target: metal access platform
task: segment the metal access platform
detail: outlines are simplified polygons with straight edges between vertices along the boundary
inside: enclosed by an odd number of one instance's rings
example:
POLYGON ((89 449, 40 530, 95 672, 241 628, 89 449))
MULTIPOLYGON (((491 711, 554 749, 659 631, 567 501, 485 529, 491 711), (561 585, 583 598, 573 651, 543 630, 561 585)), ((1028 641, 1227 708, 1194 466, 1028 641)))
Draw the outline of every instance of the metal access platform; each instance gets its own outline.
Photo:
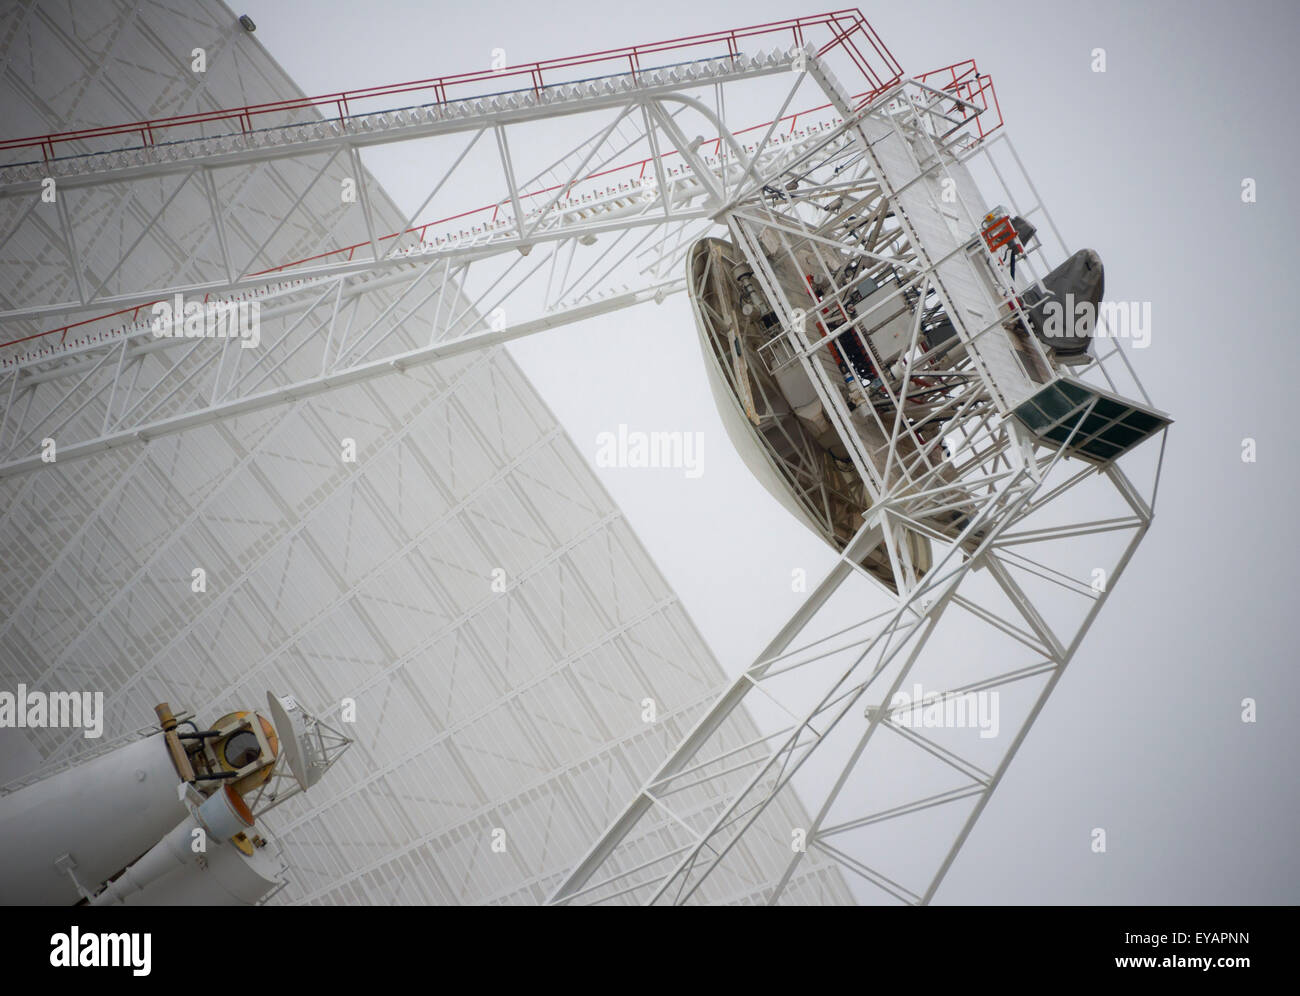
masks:
POLYGON ((1066 376, 1060 376, 1016 407, 1012 413, 1042 444, 1063 449, 1067 455, 1077 456, 1100 465, 1107 464, 1171 424, 1173 420, 1161 411, 1066 376))

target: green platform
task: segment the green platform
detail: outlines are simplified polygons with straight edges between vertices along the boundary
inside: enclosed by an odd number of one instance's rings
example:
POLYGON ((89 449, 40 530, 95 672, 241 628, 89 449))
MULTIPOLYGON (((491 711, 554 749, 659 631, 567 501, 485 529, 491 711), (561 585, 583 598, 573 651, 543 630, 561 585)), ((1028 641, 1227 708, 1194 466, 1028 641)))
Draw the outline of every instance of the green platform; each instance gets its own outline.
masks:
POLYGON ((1160 411, 1067 377, 1059 377, 1014 409, 1013 413, 1042 443, 1060 448, 1083 419, 1065 452, 1098 463, 1108 463, 1172 423, 1172 419, 1160 411))

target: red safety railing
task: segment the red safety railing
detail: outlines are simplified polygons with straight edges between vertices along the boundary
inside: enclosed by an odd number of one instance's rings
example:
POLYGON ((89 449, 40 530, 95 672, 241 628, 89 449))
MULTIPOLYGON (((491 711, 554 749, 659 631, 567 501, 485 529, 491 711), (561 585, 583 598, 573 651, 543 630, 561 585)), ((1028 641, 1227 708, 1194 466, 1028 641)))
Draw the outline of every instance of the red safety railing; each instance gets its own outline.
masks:
POLYGON ((980 73, 974 59, 969 59, 939 69, 933 70, 916 77, 917 81, 937 89, 948 91, 979 108, 979 113, 966 107, 961 108, 963 121, 973 119, 980 140, 1004 125, 992 79, 988 74, 980 73))
MULTIPOLYGON (((963 98, 986 108, 991 107, 997 115, 996 122, 984 128, 981 115, 976 120, 982 138, 1003 124, 990 76, 978 72, 974 60, 967 60, 916 76, 919 81, 937 89, 948 90, 963 98), (991 105, 982 97, 987 94, 993 100, 991 105)), ((156 300, 0 343, 0 349, 51 336, 59 336, 58 348, 67 344, 67 335, 76 329, 122 316, 131 315, 124 325, 138 322, 141 312, 149 312, 156 300)), ((378 237, 377 241, 383 243, 408 235, 418 235, 421 243, 426 240, 429 228, 492 212, 494 216, 505 202, 498 202, 378 237)), ((367 240, 252 273, 248 276, 263 276, 284 271, 307 263, 340 256, 351 259, 356 251, 371 245, 367 240)), ((593 173, 567 185, 570 189, 578 184, 633 171, 640 177, 652 160, 647 158, 593 173)), ((784 116, 778 121, 789 122, 790 133, 797 129, 799 119, 818 114, 831 108, 829 103, 784 116)), ((521 202, 557 193, 564 185, 554 185, 520 195, 521 202)), ((861 107, 879 93, 877 89, 852 95, 853 105, 861 107)), ((738 136, 770 127, 771 122, 764 122, 732 133, 738 136)), ((21 358, 0 357, 0 368, 31 358, 30 354, 21 358)), ((106 337, 112 337, 117 330, 111 330, 87 341, 100 341, 106 337)), ((716 152, 720 149, 721 137, 704 144, 713 144, 716 152)), ((678 154, 677 150, 669 150, 661 156, 665 159, 678 154)))
MULTIPOLYGON (((1 348, 55 335, 60 336, 58 346, 66 346, 68 334, 79 328, 130 314, 123 325, 139 322, 141 312, 147 313, 157 301, 151 301, 0 343, 1 348)), ((589 174, 570 183, 554 185, 519 195, 519 201, 524 202, 595 180, 635 172, 639 179, 654 160, 647 158, 589 174)), ((507 201, 500 201, 376 238, 377 243, 389 242, 407 235, 417 234, 421 243, 425 241, 430 228, 492 212, 494 216, 507 201)), ((266 276, 309 263, 340 256, 350 261, 358 249, 368 248, 371 243, 367 240, 329 250, 263 270, 250 273, 249 277, 266 276)), ((828 103, 781 117, 778 122, 789 122, 789 132, 797 130, 799 119, 818 114, 833 107, 828 103)), ((770 121, 733 132, 734 137, 770 127, 770 121)), ((680 154, 674 149, 662 153, 661 158, 666 159, 680 154)), ((0 367, 9 365, 14 360, 0 357, 0 367)), ((717 138, 704 145, 720 146, 721 138, 717 138)), ((859 93, 854 100, 868 95, 859 93)))
MULTIPOLYGON (((859 32, 871 42, 872 49, 891 66, 893 75, 888 78, 864 70, 864 77, 873 85, 852 97, 854 106, 861 107, 901 79, 901 69, 856 9, 732 31, 616 51, 618 58, 668 51, 682 45, 727 43, 776 31, 794 31, 795 44, 804 44, 803 34, 810 26, 834 26, 834 36, 818 52, 822 54, 859 32)), ((976 120, 981 139, 1003 124, 991 78, 979 72, 973 59, 924 73, 916 79, 936 89, 946 90, 996 114, 996 121, 985 125, 983 113, 976 120)), ((152 301, 0 343, 0 349, 51 336, 59 336, 59 342, 50 352, 66 345, 68 334, 79 328, 130 314, 124 325, 134 323, 157 302, 152 301)), ((500 201, 379 237, 381 243, 416 234, 423 243, 430 228, 492 212, 491 222, 504 203, 500 201)), ((200 115, 185 115, 175 118, 120 127, 61 133, 25 141, 31 144, 68 141, 90 134, 130 134, 143 124, 164 128, 168 122, 191 123, 200 115)), ((229 120, 242 114, 246 122, 263 109, 315 106, 350 95, 336 95, 252 106, 227 112, 215 112, 204 120, 229 120)), ((355 252, 370 245, 367 240, 248 274, 262 277, 325 259, 343 257, 350 260, 355 252)), ((498 78, 497 74, 482 73, 351 92, 353 101, 358 93, 370 96, 409 92, 414 88, 442 85, 448 80, 498 78)), ((644 159, 590 174, 567 186, 635 171, 639 178, 652 160, 644 159)), ((613 57, 612 53, 598 53, 594 55, 534 64, 526 70, 590 64, 599 57, 613 57)), ((827 104, 793 113, 778 120, 790 123, 790 131, 796 130, 800 118, 821 113, 832 106, 827 104)), ((556 185, 519 195, 521 202, 554 194, 567 185, 556 185)), ((732 133, 738 136, 771 126, 769 121, 732 133)), ((0 367, 32 358, 31 353, 21 358, 0 357, 0 367)), ((847 48, 856 63, 861 51, 854 45, 847 48)), ((85 341, 99 341, 114 334, 114 330, 85 341)), ((0 149, 18 147, 12 142, 0 144, 0 149)), ((663 153, 665 159, 678 154, 674 149, 663 153)), ((709 143, 719 148, 720 137, 709 143)))
MULTIPOLYGON (((518 195, 521 204, 590 182, 635 173, 637 179, 642 179, 655 159, 646 158, 591 173, 565 184, 556 184, 518 195)), ((412 234, 418 235, 420 243, 425 241, 429 229, 456 221, 463 221, 490 213, 492 217, 483 219, 482 224, 495 223, 499 210, 508 204, 507 199, 450 216, 430 221, 403 231, 380 236, 375 240, 381 243, 412 234)), ((248 273, 249 277, 265 276, 308 263, 343 255, 350 261, 356 251, 370 247, 368 239, 353 244, 340 247, 264 270, 248 273)), ((794 132, 798 125, 798 120, 831 109, 833 105, 828 103, 781 117, 778 122, 789 122, 789 131, 794 132)), ((771 125, 770 121, 732 132, 736 137, 767 128, 771 125)), ((703 146, 714 146, 714 155, 719 154, 722 138, 717 138, 703 142, 703 146)), ((679 155, 678 149, 662 152, 660 158, 666 160, 679 155)))
POLYGON ((0 141, 0 152, 38 149, 43 162, 56 158, 60 145, 123 136, 148 147, 173 138, 204 137, 182 134, 185 129, 222 122, 245 134, 266 123, 267 116, 313 109, 345 123, 350 115, 391 108, 391 97, 418 93, 431 96, 425 103, 435 105, 502 92, 502 82, 519 84, 515 89, 539 92, 545 87, 591 77, 573 75, 573 69, 598 70, 597 75, 636 74, 663 64, 665 55, 688 56, 684 61, 740 56, 742 42, 804 45, 830 35, 817 49, 819 56, 839 47, 862 75, 869 91, 889 86, 901 79, 901 67, 858 10, 850 9, 747 27, 503 68, 249 105, 0 141), (388 101, 384 107, 362 107, 380 100, 388 101), (490 82, 492 90, 481 88, 490 82))

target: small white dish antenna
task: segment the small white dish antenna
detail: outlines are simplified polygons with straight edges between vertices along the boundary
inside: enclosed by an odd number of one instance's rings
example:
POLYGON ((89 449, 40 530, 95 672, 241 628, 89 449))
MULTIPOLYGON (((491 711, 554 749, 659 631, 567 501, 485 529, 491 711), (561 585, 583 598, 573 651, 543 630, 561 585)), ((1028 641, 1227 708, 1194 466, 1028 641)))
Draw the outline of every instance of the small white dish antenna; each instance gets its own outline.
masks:
POLYGON ((267 699, 272 721, 279 735, 281 752, 296 782, 302 790, 306 791, 311 783, 304 742, 308 732, 301 720, 302 713, 293 697, 280 698, 268 690, 267 699))

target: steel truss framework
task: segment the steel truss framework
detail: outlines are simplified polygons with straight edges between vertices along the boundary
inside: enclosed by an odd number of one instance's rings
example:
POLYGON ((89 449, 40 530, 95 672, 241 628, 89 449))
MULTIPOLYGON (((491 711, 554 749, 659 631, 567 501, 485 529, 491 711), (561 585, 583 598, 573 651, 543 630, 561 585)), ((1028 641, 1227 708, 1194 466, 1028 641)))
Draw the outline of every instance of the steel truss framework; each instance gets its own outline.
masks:
MULTIPOLYGON (((805 70, 872 41, 865 21, 853 16, 804 19, 757 32, 754 43, 782 41, 830 29, 830 40, 745 56, 735 42, 687 45, 692 62, 593 79, 321 120, 314 106, 270 114, 249 132, 188 138, 111 153, 87 152, 40 164, 11 166, 0 175, 0 243, 27 260, 8 282, 16 291, 0 311, 0 390, 6 401, 0 429, 0 475, 38 466, 43 439, 56 438, 61 459, 138 441, 526 335, 678 292, 683 253, 728 202, 747 196, 836 119, 805 70), (381 230, 374 217, 360 153, 378 147, 440 162, 419 207, 395 233, 381 230), (237 341, 187 338, 169 324, 157 337, 150 305, 178 294, 259 304, 262 332, 257 350, 243 350, 237 341), (779 123, 737 127, 726 121, 729 96, 733 104, 776 103, 779 123), (319 218, 336 240, 291 265, 298 239, 319 218), (504 193, 498 202, 465 212, 495 180, 504 193), (41 201, 42 180, 51 173, 61 193, 53 205, 41 201), (150 264, 162 245, 182 264, 162 270, 150 264), (175 217, 211 219, 177 239, 175 217), (261 191, 267 182, 292 193, 271 204, 261 191), (340 202, 341 186, 351 180, 355 199, 340 202), (443 301, 447 288, 459 288, 463 301, 443 301)), ((874 87, 898 78, 891 59, 863 72, 856 54, 847 63, 859 87, 874 87)), ((949 75, 955 89, 971 85, 973 63, 949 75)))
MULTIPOLYGON (((700 234, 726 232, 749 260, 782 319, 769 362, 804 366, 838 425, 869 496, 869 509, 837 565, 771 645, 699 722, 552 896, 552 901, 692 902, 709 896, 787 898, 808 849, 841 864, 895 900, 928 902, 1151 519, 1158 465, 1145 492, 1115 462, 1099 470, 1038 446, 1007 414, 1052 361, 1031 335, 1017 357, 1004 326, 1025 320, 1014 286, 977 238, 985 206, 969 170, 986 164, 1013 206, 1026 197, 1008 185, 987 141, 989 96, 972 63, 928 83, 881 71, 839 83, 850 39, 869 31, 859 16, 819 22, 833 37, 755 57, 733 51, 657 69, 360 115, 325 122, 300 108, 271 127, 70 157, 51 167, 13 165, 0 176, 3 233, 38 261, 0 317, 13 333, 6 348, 0 475, 40 468, 43 440, 57 439, 60 462, 268 408, 679 291, 685 252, 700 234), (918 313, 904 367, 884 389, 893 418, 861 386, 836 384, 816 357, 825 347, 815 316, 840 303, 833 272, 849 254, 895 276, 918 313), (455 143, 419 208, 391 235, 376 226, 359 157, 369 145, 455 143), (894 699, 909 677, 948 702, 981 692, 1026 693, 1010 737, 959 744, 902 722, 894 699), (149 304, 178 293, 258 301, 263 348, 162 334, 147 320, 149 304), (281 248, 298 208, 360 177, 354 201, 341 201, 334 230, 356 234, 288 266, 281 248), (937 651, 948 620, 963 612, 1022 659, 980 674, 968 655, 937 651), (181 203, 212 220, 186 246, 186 264, 164 278, 149 272, 147 247, 168 237, 168 212, 181 203), (833 286, 815 301, 789 300, 766 259, 770 251, 816 260, 833 286), (300 196, 287 210, 240 209, 240 179, 258 171, 291 173, 300 196), (748 137, 727 121, 736 87, 767 95, 777 112, 748 137), (131 217, 114 247, 86 247, 76 220, 115 211, 131 217), (916 355, 922 319, 940 309, 953 321, 957 343, 922 359, 916 355), (1064 496, 1100 488, 1095 500, 1119 507, 1088 522, 1055 521, 1064 496), (502 198, 476 213, 443 213, 485 182, 486 169, 502 183, 502 198), (884 546, 899 590, 880 587, 860 566, 865 554, 884 546), (964 807, 953 836, 914 831, 911 821, 964 807), (124 309, 109 317, 66 322, 49 347, 48 324, 105 307, 124 309), (925 537, 936 551, 928 570, 911 561, 912 537, 925 537), (52 213, 40 207, 41 178, 51 172, 61 193, 52 213), (815 804, 808 827, 791 826, 795 794, 815 804), (849 428, 855 419, 874 419, 875 447, 849 428), (1103 564, 1097 544, 1101 537, 1127 541, 1103 564), (902 784, 893 765, 900 748, 912 752, 902 784), (541 125, 557 134, 553 146, 534 140, 541 125), (1047 607, 1063 591, 1078 605, 1047 607)), ((1082 376, 1120 391, 1142 391, 1118 344, 1103 343, 1082 376)), ((1038 277, 1058 258, 1042 239, 1022 264, 1038 277)), ((1019 213, 1048 223, 1045 210, 1037 202, 1019 213)))
MULTIPOLYGON (((550 900, 554 903, 698 903, 701 883, 727 879, 734 844, 756 833, 788 845, 784 867, 772 870, 765 901, 776 904, 809 850, 836 861, 880 898, 915 904, 929 903, 1029 729, 1152 521, 1159 455, 1145 492, 1115 460, 1100 467, 1064 459, 1070 447, 1091 430, 1092 401, 1061 446, 1045 450, 1008 413, 1050 374, 1052 360, 1032 335, 1012 338, 1028 328, 1015 285, 980 236, 985 208, 968 170, 975 156, 942 112, 943 96, 904 83, 857 117, 845 106, 844 144, 835 133, 729 215, 731 233, 779 314, 781 328, 768 344, 771 370, 801 363, 833 417, 868 494, 866 515, 836 564, 794 617, 657 771, 550 900), (855 256, 869 272, 889 275, 915 304, 910 344, 892 371, 867 333, 873 317, 845 311, 851 281, 835 278, 855 256), (826 330, 837 308, 836 341, 853 335, 881 378, 871 391, 817 358, 831 348, 826 330), (760 737, 740 747, 716 740, 718 724, 743 705, 766 720, 760 737), (778 827, 763 818, 773 801, 794 790, 814 814, 808 825, 778 827), (797 274, 821 268, 817 292, 792 301, 771 260, 785 257, 797 274), (926 310, 946 315, 958 334, 943 349, 918 349, 926 310), (974 731, 973 716, 987 695, 1004 704, 1008 729, 974 731), (862 569, 866 555, 884 548, 897 591, 862 569), (702 792, 727 800, 708 818, 687 818, 681 809, 702 792), (932 544, 932 561, 925 570, 910 556, 920 538, 932 544), (666 811, 672 817, 658 835, 631 834, 666 811), (1096 517, 1071 519, 1082 488, 1096 517), (978 655, 952 639, 977 635, 978 655)), ((1099 384, 1142 392, 1118 347, 1106 344, 1084 374, 1099 384)), ((1051 225, 1040 205, 1027 214, 1051 225)))
MULTIPOLYGON (((276 903, 533 903, 541 901, 635 786, 707 706, 726 679, 689 617, 575 446, 505 351, 492 348, 370 377, 165 435, 54 463, 0 481, 0 667, 6 687, 104 691, 106 737, 137 728, 143 704, 168 699, 205 715, 259 703, 268 688, 285 690, 336 721, 341 701, 356 701, 351 747, 323 782, 268 814, 269 827, 293 870, 276 903), (208 570, 208 593, 192 594, 190 571, 197 564, 208 570), (339 440, 355 438, 357 462, 340 462, 339 440), (509 834, 506 852, 487 846, 498 826, 509 834), (655 723, 641 718, 646 696, 659 704, 655 723), (504 591, 489 585, 504 570, 504 591)), ((5 116, 37 116, 46 129, 281 97, 297 90, 218 0, 197 0, 181 9, 151 0, 124 9, 83 0, 71 11, 83 33, 73 37, 37 2, 16 10, 3 41, 40 57, 10 59, 5 116), (193 81, 173 57, 199 43, 209 51, 209 74, 193 81), (103 66, 102 79, 85 80, 86 65, 103 66)), ((306 195, 265 252, 271 261, 305 259, 338 247, 340 172, 306 195)), ((231 218, 269 234, 299 197, 298 172, 272 164, 244 177, 231 218)), ((391 348, 412 349, 469 302, 451 275, 443 292, 402 317, 391 348)), ((182 211, 149 261, 163 274, 184 270, 189 246, 210 233, 210 219, 182 211)), ((46 770, 84 755, 93 742, 65 730, 27 730, 29 766, 46 770)), ((77 220, 91 267, 107 273, 138 233, 77 220)), ((822 862, 795 885, 809 903, 849 901, 839 869, 822 862)), ((391 306, 396 290, 382 284, 354 297, 355 328, 364 328, 391 306)), ((405 221, 381 187, 363 176, 379 231, 396 232, 405 221)), ((765 856, 756 853, 749 885, 717 902, 756 902, 765 856)), ((0 281, 9 302, 26 269, 0 281)), ((19 351, 61 340, 57 332, 11 348, 19 351)), ((736 718, 737 742, 752 736, 752 722, 736 718)), ((121 319, 79 325, 83 338, 121 319)), ((138 220, 147 205, 131 204, 124 215, 138 220)))
POLYGON ((786 847, 787 859, 772 871, 763 899, 776 904, 808 850, 834 860, 872 888, 863 897, 917 904, 929 902, 1151 521, 1152 502, 1114 465, 1099 476, 1091 466, 1067 471, 1057 454, 1044 454, 1022 468, 967 479, 960 488, 941 488, 942 498, 985 492, 979 511, 956 539, 925 527, 916 511, 939 494, 881 503, 869 513, 860 532, 798 612, 663 764, 550 900, 555 904, 621 902, 680 904, 700 901, 699 886, 712 875, 725 881, 732 873, 736 842, 757 832, 786 847), (914 587, 897 596, 863 571, 857 560, 899 529, 919 532, 941 546, 935 564, 914 587), (718 725, 743 705, 768 718, 759 737, 742 745, 718 742, 718 725), (1099 479, 1108 487, 1084 491, 1109 514, 1084 522, 1060 522, 1058 498, 1099 479), (794 790, 815 815, 806 826, 781 825, 766 816, 773 802, 794 790), (991 745, 973 729, 979 694, 997 693, 1002 725, 991 745), (706 791, 729 800, 703 816, 691 812, 691 802, 706 791), (637 832, 642 820, 663 811, 673 818, 648 840, 637 832), (953 709, 969 718, 965 729, 950 730, 953 709), (978 653, 959 642, 968 638, 978 625, 978 653), (926 722, 936 707, 948 718, 926 722), (1098 539, 1120 539, 1114 551, 1098 539), (803 768, 816 755, 815 771, 803 768))

